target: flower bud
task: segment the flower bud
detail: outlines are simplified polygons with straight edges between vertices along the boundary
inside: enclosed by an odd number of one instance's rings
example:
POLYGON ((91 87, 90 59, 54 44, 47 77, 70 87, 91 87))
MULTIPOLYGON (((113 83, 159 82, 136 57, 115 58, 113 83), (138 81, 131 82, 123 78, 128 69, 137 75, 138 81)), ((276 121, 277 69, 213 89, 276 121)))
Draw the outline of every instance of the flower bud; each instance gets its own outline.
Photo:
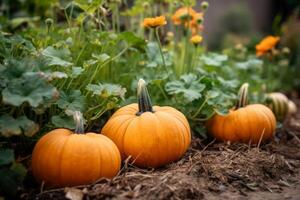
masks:
POLYGON ((204 10, 205 10, 209 7, 209 3, 207 1, 203 1, 201 4, 201 9, 204 10))

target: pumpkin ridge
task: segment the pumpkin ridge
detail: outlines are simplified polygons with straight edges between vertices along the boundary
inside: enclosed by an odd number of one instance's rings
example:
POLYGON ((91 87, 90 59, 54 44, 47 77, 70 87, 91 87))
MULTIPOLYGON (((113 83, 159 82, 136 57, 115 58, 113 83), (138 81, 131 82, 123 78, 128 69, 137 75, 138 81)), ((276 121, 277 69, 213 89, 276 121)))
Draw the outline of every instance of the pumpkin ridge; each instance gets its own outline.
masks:
POLYGON ((272 134, 273 135, 276 128, 276 123, 275 124, 273 122, 275 121, 276 122, 276 118, 275 117, 272 111, 272 109, 271 111, 268 107, 264 107, 264 110, 263 111, 268 118, 269 121, 271 126, 272 134))
POLYGON ((272 134, 272 124, 270 119, 266 113, 262 110, 257 109, 257 111, 261 113, 262 117, 263 115, 266 120, 267 118, 268 124, 268 129, 269 130, 265 129, 265 133, 264 134, 263 139, 266 138, 268 138, 270 134, 271 136, 272 134), (267 137, 266 135, 267 133, 267 137))
POLYGON ((264 141, 264 139, 266 135, 267 130, 263 123, 262 123, 264 116, 262 116, 258 110, 259 109, 253 109, 253 115, 256 117, 254 117, 256 120, 256 131, 253 135, 255 139, 255 143, 258 144, 260 140, 261 141, 264 141))
MULTIPOLYGON (((190 127, 187 127, 184 121, 182 121, 183 119, 175 115, 175 113, 170 112, 166 111, 166 113, 170 114, 172 116, 182 123, 183 126, 185 127, 186 131, 190 133, 190 127)), ((188 123, 188 121, 186 120, 187 125, 188 123)))
MULTIPOLYGON (((100 148, 98 148, 98 154, 97 154, 99 158, 98 161, 99 159, 99 165, 97 166, 101 166, 102 160, 102 155, 101 157, 102 153, 102 149, 100 148)), ((98 174, 97 172, 98 176, 98 177, 102 177, 102 169, 103 171, 102 167, 99 167, 98 174)), ((97 149, 97 142, 91 137, 89 137, 92 141, 94 144, 97 149)), ((101 139, 100 137, 99 139, 101 139)))
MULTIPOLYGON (((168 114, 170 113, 164 112, 158 112, 155 114, 158 119, 158 116, 156 115, 162 115, 162 117, 167 117, 168 119, 168 116, 174 118, 172 119, 176 120, 176 126, 177 132, 179 132, 178 136, 179 134, 180 136, 183 141, 183 145, 180 145, 180 149, 179 154, 181 157, 185 151, 185 147, 187 144, 186 145, 186 140, 183 132, 181 131, 180 130, 178 126, 178 121, 180 121, 176 118, 173 117, 175 116, 168 114)), ((164 124, 159 120, 158 120, 161 126, 165 128, 161 129, 165 131, 164 132, 166 135, 165 129, 166 129, 164 124)), ((172 157, 172 154, 171 152, 171 156, 167 156, 167 158, 172 157)), ((168 141, 168 145, 170 142, 171 141, 168 141)), ((172 161, 174 161, 173 158, 172 159, 172 161)), ((168 162, 170 161, 168 160, 167 160, 168 162)))
MULTIPOLYGON (((61 133, 54 132, 54 134, 53 132, 54 136, 51 136, 50 139, 49 143, 48 144, 47 150, 51 152, 51 151, 53 147, 51 146, 55 145, 54 146, 59 142, 56 140, 55 139, 54 135, 55 136, 61 133)), ((69 133, 69 135, 65 135, 66 137, 66 138, 63 144, 61 145, 64 146, 64 144, 68 138, 70 134, 71 134, 73 133, 69 133)), ((59 179, 60 175, 59 174, 59 169, 58 172, 55 176, 59 179)), ((62 154, 62 151, 61 150, 58 154, 60 158, 62 154)), ((41 157, 41 153, 39 159, 42 159, 43 157, 42 155, 41 157)), ((61 160, 62 159, 58 159, 58 165, 59 163, 61 160)), ((39 164, 41 161, 38 160, 39 164)), ((58 129, 54 130, 54 131, 58 131, 56 130, 58 129)), ((43 180, 41 181, 45 181, 47 180, 43 180)))
POLYGON ((132 119, 127 125, 127 126, 123 132, 124 133, 122 139, 123 152, 125 157, 124 159, 127 159, 128 156, 125 149, 125 143, 124 139, 125 141, 125 136, 129 127, 134 121, 138 119, 138 117, 136 117, 132 119))
MULTIPOLYGON (((53 129, 53 132, 51 134, 44 136, 46 137, 42 139, 44 140, 40 140, 37 144, 37 146, 49 146, 50 142, 52 142, 53 138, 52 135, 55 134, 56 134, 53 129)), ((40 158, 41 160, 42 155, 39 151, 35 149, 33 155, 34 155, 34 159, 32 159, 32 163, 35 162, 39 162, 40 158)), ((41 174, 41 170, 40 169, 44 166, 38 165, 33 165, 33 166, 35 170, 33 170, 35 174, 35 175, 39 176, 36 174, 41 174)))
POLYGON ((233 133, 239 142, 241 140, 239 132, 241 130, 238 130, 236 125, 238 120, 237 121, 237 116, 236 115, 232 115, 233 121, 232 119, 233 123, 234 124, 235 124, 234 128, 233 131, 234 129, 233 133))
MULTIPOLYGON (((252 135, 253 131, 252 124, 253 123, 252 120, 251 115, 248 113, 245 118, 246 118, 248 123, 247 124, 248 128, 246 129, 247 131, 247 135, 248 135, 247 140, 247 142, 248 140, 251 145, 253 141, 252 140, 252 135)), ((251 109, 249 109, 250 111, 251 113, 251 109)), ((249 112, 248 110, 247 112, 249 112)))
POLYGON ((58 179, 58 184, 61 185, 62 185, 62 173, 61 175, 62 161, 63 153, 67 143, 69 141, 70 137, 70 136, 73 134, 69 135, 69 137, 67 137, 65 142, 64 142, 62 146, 63 146, 61 149, 61 151, 59 155, 59 159, 57 160, 59 160, 58 165, 59 167, 58 170, 59 168, 58 173, 58 177, 57 175, 58 179))

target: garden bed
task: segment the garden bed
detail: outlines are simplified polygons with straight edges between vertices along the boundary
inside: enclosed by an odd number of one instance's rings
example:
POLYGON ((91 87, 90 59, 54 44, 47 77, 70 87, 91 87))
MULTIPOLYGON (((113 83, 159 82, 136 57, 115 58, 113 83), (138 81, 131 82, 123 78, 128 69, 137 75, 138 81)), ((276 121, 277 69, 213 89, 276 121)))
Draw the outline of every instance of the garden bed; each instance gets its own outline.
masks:
MULTIPOLYGON (((184 158, 177 162, 156 170, 147 170, 134 167, 129 162, 125 162, 119 175, 112 180, 107 180, 103 179, 92 185, 80 186, 72 188, 52 189, 45 189, 39 188, 33 189, 29 189, 21 195, 21 199, 65 199, 68 197, 74 200, 81 199, 182 199, 218 199, 222 198, 239 199, 296 199, 300 197, 300 188, 299 184, 300 178, 300 108, 294 117, 290 117, 282 127, 277 129, 276 138, 270 143, 262 145, 258 148, 249 146, 244 144, 235 144, 231 145, 212 141, 202 141, 198 138, 193 138, 191 147, 184 157, 184 158)), ((300 102, 298 99, 297 103, 299 108, 300 102)))

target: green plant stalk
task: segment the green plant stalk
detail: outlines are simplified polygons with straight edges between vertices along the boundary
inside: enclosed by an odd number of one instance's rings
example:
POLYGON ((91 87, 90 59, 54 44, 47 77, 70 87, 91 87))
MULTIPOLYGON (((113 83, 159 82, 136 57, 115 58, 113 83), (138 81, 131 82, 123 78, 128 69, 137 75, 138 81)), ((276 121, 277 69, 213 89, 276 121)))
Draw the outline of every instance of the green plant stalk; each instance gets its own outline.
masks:
POLYGON ((206 103, 208 99, 209 98, 205 98, 205 99, 202 104, 201 103, 195 114, 193 115, 192 115, 191 119, 195 119, 198 114, 199 114, 206 103))
MULTIPOLYGON (((113 61, 122 55, 128 50, 130 46, 125 47, 121 52, 120 52, 115 56, 113 58, 109 59, 106 61, 99 65, 97 65, 96 69, 89 80, 88 84, 91 84, 95 78, 101 68, 108 64, 108 63, 113 61)), ((83 84, 82 83, 80 89, 85 85, 83 84)))
POLYGON ((165 99, 168 99, 168 97, 165 92, 160 83, 157 84, 157 85, 165 99))
POLYGON ((166 72, 168 72, 165 61, 164 56, 162 50, 162 46, 160 41, 158 32, 158 28, 155 28, 155 34, 156 38, 159 48, 159 49, 163 63, 164 69, 165 67, 166 72))

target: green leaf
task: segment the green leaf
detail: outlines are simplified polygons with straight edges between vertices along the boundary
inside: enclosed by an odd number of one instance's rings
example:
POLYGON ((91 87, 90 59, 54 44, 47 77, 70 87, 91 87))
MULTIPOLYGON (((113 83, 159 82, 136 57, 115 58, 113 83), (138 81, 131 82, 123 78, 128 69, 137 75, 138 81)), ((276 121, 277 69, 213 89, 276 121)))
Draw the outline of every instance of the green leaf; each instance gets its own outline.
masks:
POLYGON ((122 86, 115 84, 111 84, 103 83, 105 84, 98 83, 100 84, 91 84, 87 85, 86 89, 89 91, 91 91, 93 94, 93 96, 99 96, 102 98, 117 97, 121 97, 119 98, 124 99, 126 91, 126 88, 123 88, 122 86))
POLYGON ((44 79, 40 77, 36 74, 25 74, 19 79, 13 79, 12 81, 8 83, 6 88, 2 91, 2 95, 3 101, 5 104, 9 104, 15 106, 19 106, 25 102, 28 102, 32 107, 36 107, 43 103, 45 98, 46 98, 50 99, 55 91, 55 88, 47 83, 44 79))
POLYGON ((205 55, 202 55, 200 58, 200 59, 205 65, 218 67, 222 66, 223 63, 228 60, 228 56, 226 55, 219 54, 215 53, 209 53, 205 55))
POLYGON ((63 128, 74 129, 75 127, 75 123, 73 119, 73 117, 64 115, 65 116, 61 116, 55 115, 57 116, 52 116, 51 121, 54 126, 58 128, 63 128))
POLYGON ((110 56, 104 53, 99 55, 98 54, 94 54, 93 52, 92 57, 94 58, 99 62, 104 62, 108 60, 109 58, 110 60, 110 56))
POLYGON ((42 55, 44 55, 47 59, 48 57, 49 65, 51 66, 56 65, 65 67, 74 64, 68 61, 71 60, 71 53, 68 48, 55 49, 54 47, 50 46, 48 47, 42 51, 42 55))
POLYGON ((13 162, 14 160, 14 153, 12 149, 0 149, 0 167, 4 165, 7 165, 13 162))
POLYGON ((168 82, 165 87, 166 91, 170 94, 173 95, 182 94, 183 96, 187 101, 187 102, 191 102, 198 99, 202 97, 202 96, 201 92, 205 89, 205 85, 201 84, 198 79, 196 75, 192 74, 185 74, 187 75, 182 75, 179 80, 168 82))
POLYGON ((66 110, 77 111, 83 111, 85 110, 86 100, 84 96, 82 95, 80 90, 73 90, 68 92, 62 91, 60 94, 60 98, 56 103, 58 106, 60 108, 66 111, 66 110))
POLYGON ((123 32, 119 34, 118 37, 119 40, 123 40, 127 42, 126 43, 130 46, 132 46, 140 49, 144 49, 146 45, 146 41, 143 39, 137 36, 132 32, 123 32))
POLYGON ((9 137, 15 135, 19 135, 23 132, 25 136, 30 137, 37 133, 39 130, 39 125, 30 120, 25 116, 20 116, 17 118, 16 119, 12 117, 7 115, 2 115, 4 116, 0 116, 0 129, 1 135, 5 137, 9 137))
POLYGON ((261 68, 263 64, 264 63, 260 60, 255 58, 251 58, 253 59, 250 59, 244 62, 237 62, 235 65, 237 68, 245 70, 250 69, 261 68))
POLYGON ((72 66, 72 71, 70 75, 71 78, 76 78, 80 75, 81 75, 84 70, 82 67, 78 67, 74 66, 73 68, 72 66))

